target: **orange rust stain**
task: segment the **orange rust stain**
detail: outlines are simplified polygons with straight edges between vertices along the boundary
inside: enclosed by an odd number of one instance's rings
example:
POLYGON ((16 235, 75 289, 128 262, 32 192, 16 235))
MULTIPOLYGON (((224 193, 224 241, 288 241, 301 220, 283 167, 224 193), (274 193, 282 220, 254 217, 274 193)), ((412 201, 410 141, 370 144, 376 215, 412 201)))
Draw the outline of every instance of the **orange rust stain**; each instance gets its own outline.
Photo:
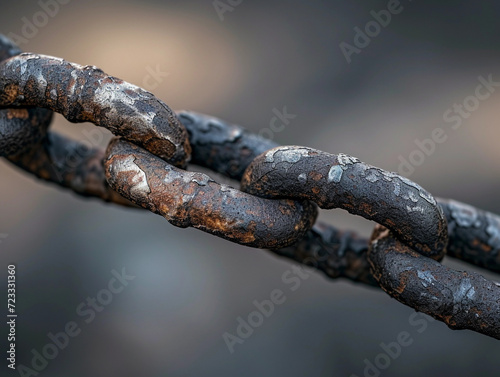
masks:
POLYGON ((190 195, 194 194, 195 190, 196 189, 192 186, 194 185, 189 185, 183 190, 183 194, 186 195, 190 195))
POLYGON ((324 176, 319 173, 313 171, 309 173, 309 176, 312 180, 317 181, 321 180, 323 177, 324 176))
POLYGON ((257 225, 255 221, 251 221, 248 226, 248 230, 246 233, 242 234, 240 239, 244 242, 247 243, 253 242, 255 239, 255 235, 254 235, 256 228, 257 225))
POLYGON ((367 203, 361 203, 360 206, 359 205, 361 211, 370 216, 374 214, 373 210, 373 206, 367 203))
POLYGON ((394 227, 397 225, 390 219, 386 219, 386 224, 389 226, 394 227))
POLYGON ((3 93, 0 94, 1 98, 3 98, 4 102, 8 102, 10 103, 14 102, 16 98, 17 98, 19 93, 18 88, 14 85, 7 85, 4 89, 3 93))
POLYGON ((235 239, 243 243, 249 243, 254 241, 255 239, 254 233, 257 225, 255 221, 250 222, 247 227, 246 232, 244 232, 236 226, 236 220, 229 220, 214 213, 206 214, 201 214, 192 217, 192 222, 197 225, 194 227, 203 228, 214 231, 218 233, 222 233, 229 238, 235 239))
POLYGON ((456 325, 456 321, 453 320, 453 316, 451 315, 449 316, 445 316, 443 317, 443 321, 447 324, 451 326, 455 326, 456 325))
POLYGON ((245 212, 247 215, 254 216, 258 216, 259 214, 260 213, 256 210, 252 208, 250 208, 245 211, 245 212))
POLYGON ((279 207, 280 212, 284 215, 288 215, 287 216, 292 214, 292 210, 289 207, 281 205, 279 207))
POLYGON ((81 119, 83 121, 93 122, 95 118, 94 119, 94 114, 91 112, 86 111, 82 111, 79 117, 79 119, 81 119))
POLYGON ((117 83, 118 79, 114 78, 110 76, 105 77, 102 81, 102 84, 104 84, 117 83))
POLYGON ((346 209, 348 211, 354 211, 354 206, 350 204, 346 203, 344 204, 343 204, 342 208, 346 209))
POLYGON ((27 109, 8 109, 7 112, 7 118, 10 119, 16 118, 19 119, 24 119, 22 120, 28 119, 29 115, 29 113, 27 109))
POLYGON ((50 179, 50 175, 48 171, 44 170, 43 170, 39 172, 39 176, 43 179, 47 179, 46 180, 50 179))
POLYGON ((485 244, 478 239, 474 239, 472 243, 475 247, 479 246, 483 251, 487 252, 491 252, 493 248, 490 246, 486 244, 485 244))
POLYGON ((407 282, 409 278, 412 273, 411 271, 406 271, 400 274, 400 282, 399 286, 394 290, 400 294, 404 293, 403 292, 406 288, 407 282))
POLYGON ((481 311, 476 308, 472 308, 469 310, 475 314, 477 314, 477 316, 481 316, 482 315, 482 311, 481 311))

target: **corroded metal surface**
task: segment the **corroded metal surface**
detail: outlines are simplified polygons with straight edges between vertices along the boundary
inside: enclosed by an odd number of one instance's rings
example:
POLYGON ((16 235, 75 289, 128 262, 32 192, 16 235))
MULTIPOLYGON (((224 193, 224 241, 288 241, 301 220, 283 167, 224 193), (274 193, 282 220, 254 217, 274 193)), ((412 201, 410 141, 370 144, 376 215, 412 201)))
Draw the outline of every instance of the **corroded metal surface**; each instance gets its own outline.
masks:
MULTIPOLYGON (((51 123, 53 114, 51 110, 40 108, 7 108, 0 111, 0 156, 5 157, 11 162, 41 179, 52 182, 69 189, 83 196, 94 196, 104 200, 128 206, 134 206, 132 203, 122 197, 110 188, 105 179, 103 165, 104 151, 94 148, 90 148, 82 143, 71 140, 54 132, 47 132, 51 123)), ((21 54, 21 50, 12 41, 0 34, 0 61, 21 54)))
MULTIPOLYGON (((51 121, 52 116, 52 112, 45 109, 33 108, 31 109, 6 109, 0 110, 0 156, 4 157, 28 151, 30 147, 41 141, 45 136, 51 121)), ((22 51, 9 39, 0 34, 0 62, 22 53, 22 51)))
POLYGON ((317 215, 316 206, 306 201, 280 200, 270 200, 252 196, 225 185, 218 184, 205 174, 186 171, 176 168, 143 149, 122 139, 114 139, 108 147, 105 165, 106 176, 111 186, 123 196, 135 203, 166 218, 172 224, 179 227, 193 227, 243 245, 262 248, 277 248, 287 246, 300 240, 313 225, 317 215))
POLYGON ((181 111, 177 113, 180 120, 187 130, 189 134, 189 139, 193 150, 191 162, 218 172, 238 181, 241 179, 246 168, 258 155, 268 150, 278 146, 275 142, 251 133, 242 127, 228 123, 224 121, 214 117, 190 111, 181 111))
POLYGON ((493 271, 500 271, 500 217, 496 215, 457 201, 437 198, 438 202, 442 207, 448 221, 449 237, 448 255, 461 259, 468 262, 493 271))
POLYGON ((360 237, 353 232, 341 231, 330 225, 318 222, 300 241, 289 247, 271 250, 276 254, 296 261, 321 271, 330 278, 346 278, 352 281, 362 283, 376 287, 380 286, 372 275, 367 258, 368 240, 360 237))
POLYGON ((418 185, 400 176, 363 163, 348 155, 334 155, 304 147, 281 147, 240 127, 206 115, 183 111, 176 115, 150 93, 106 74, 94 67, 84 67, 56 58, 30 54, 17 55, 22 51, 0 34, 0 62, 0 81, 0 154, 24 170, 85 196, 92 196, 123 205, 137 204, 164 217, 179 228, 191 226, 244 245, 270 249, 276 254, 316 268, 331 278, 343 277, 372 286, 379 286, 401 302, 433 316, 455 329, 467 328, 500 339, 500 302, 499 285, 488 281, 477 274, 450 270, 424 254, 440 260, 448 241, 448 254, 493 271, 500 271, 500 217, 455 201, 434 198, 418 185), (112 140, 107 153, 48 131, 53 109, 73 122, 90 121, 123 137, 112 140), (313 226, 318 210, 313 202, 324 208, 343 208, 389 227, 376 226, 372 243, 350 232, 343 232, 322 223, 313 226), (237 180, 243 179, 242 186, 248 193, 218 184, 204 174, 184 171, 174 166, 185 167, 191 156, 193 163, 204 166, 237 180))
POLYGON ((30 109, 6 109, 0 110, 0 157, 13 156, 22 153, 29 153, 31 148, 45 138, 47 131, 52 119, 52 112, 45 109, 34 108, 30 109))
MULTIPOLYGON (((247 131, 243 127, 228 123, 217 118, 192 112, 180 111, 178 116, 188 130, 193 151, 193 162, 238 180, 242 178, 243 174, 255 157, 277 146, 275 142, 265 139, 263 143, 258 136, 247 131)), ((448 240, 447 255, 463 260, 493 271, 500 271, 499 253, 500 221, 498 216, 455 201, 455 210, 451 211, 446 199, 436 198, 437 202, 443 211, 448 223, 448 240), (471 213, 478 218, 469 227, 466 217, 467 213, 471 213), (467 210, 457 210, 457 206, 464 206, 467 210), (474 238, 469 235, 473 232, 474 238), (479 223, 483 224, 477 229, 479 223)), ((306 238, 310 241, 309 249, 322 248, 323 241, 319 241, 315 235, 307 234, 306 238)), ((295 256, 288 247, 286 255, 295 260, 301 260, 304 246, 303 241, 295 256)), ((359 265, 367 265, 365 256, 361 255, 359 265)), ((338 276, 334 273, 327 273, 329 277, 338 276)), ((368 241, 364 240, 367 249, 368 241)))
POLYGON ((258 156, 248 167, 243 177, 241 185, 242 191, 268 198, 278 198, 282 197, 312 200, 322 208, 340 208, 374 221, 391 229, 398 238, 422 254, 439 260, 444 256, 447 239, 447 228, 443 212, 429 193, 417 184, 405 178, 364 163, 353 157, 343 154, 335 155, 305 147, 287 146, 272 149, 258 156))
POLYGON ((424 257, 399 241, 394 236, 389 230, 381 226, 377 226, 374 232, 368 258, 371 265, 374 276, 380 284, 384 291, 402 303, 430 315, 446 324, 453 329, 469 329, 495 338, 500 340, 500 284, 488 280, 477 273, 453 270, 429 258, 424 257))
POLYGON ((0 65, 0 108, 27 107, 41 107, 60 113, 70 122, 91 122, 98 126, 105 127, 113 133, 137 144, 177 166, 185 167, 191 152, 186 131, 170 108, 151 93, 117 78, 108 75, 95 66, 82 66, 52 57, 25 53, 3 61, 0 65))
POLYGON ((89 148, 84 144, 69 139, 54 132, 49 132, 48 136, 41 143, 34 146, 25 154, 7 157, 10 161, 22 169, 29 172, 43 180, 55 183, 67 188, 80 195, 96 197, 108 202, 129 206, 134 206, 133 204, 111 189, 106 181, 103 167, 104 151, 98 148, 89 148))

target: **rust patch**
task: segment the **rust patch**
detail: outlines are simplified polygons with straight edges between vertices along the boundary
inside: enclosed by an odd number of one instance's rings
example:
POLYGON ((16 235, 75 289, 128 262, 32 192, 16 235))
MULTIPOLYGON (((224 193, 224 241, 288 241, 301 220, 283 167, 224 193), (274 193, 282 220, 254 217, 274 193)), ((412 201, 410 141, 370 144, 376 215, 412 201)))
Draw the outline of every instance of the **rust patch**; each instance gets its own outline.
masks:
POLYGON ((19 94, 19 90, 16 84, 7 84, 3 89, 3 91, 0 91, 0 101, 5 102, 10 104, 14 102, 17 98, 19 94))
POLYGON ((323 177, 323 175, 315 171, 310 171, 308 175, 312 180, 316 182, 320 181, 323 177))
POLYGON ((27 109, 13 109, 11 108, 6 110, 7 112, 7 117, 9 120, 12 119, 18 119, 25 120, 29 118, 29 114, 27 109))

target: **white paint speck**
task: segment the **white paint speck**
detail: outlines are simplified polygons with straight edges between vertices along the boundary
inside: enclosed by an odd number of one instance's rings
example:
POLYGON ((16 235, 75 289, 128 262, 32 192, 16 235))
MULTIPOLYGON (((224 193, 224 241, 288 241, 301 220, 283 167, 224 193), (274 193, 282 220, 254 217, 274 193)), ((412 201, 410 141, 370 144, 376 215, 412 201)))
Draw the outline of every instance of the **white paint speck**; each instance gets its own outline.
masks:
POLYGON ((407 211, 410 212, 417 212, 424 213, 424 209, 422 207, 418 206, 410 207, 411 206, 406 206, 407 211))
POLYGON ((420 188, 419 193, 420 196, 431 204, 434 205, 436 205, 437 204, 434 198, 426 191, 422 188, 420 188))
POLYGON ((399 183, 398 182, 394 182, 394 194, 397 196, 401 195, 400 194, 400 192, 401 188, 399 183))
POLYGON ((357 163, 358 163, 362 162, 358 159, 354 157, 341 153, 340 153, 337 155, 337 159, 339 164, 344 170, 348 168, 348 166, 357 163))
POLYGON ((367 175, 365 179, 370 182, 373 183, 377 182, 379 179, 379 178, 378 174, 376 170, 372 170, 369 175, 367 175))
POLYGON ((435 279, 433 275, 428 271, 424 271, 418 270, 417 272, 417 276, 421 279, 425 281, 421 283, 426 287, 429 285, 427 284, 433 285, 435 281, 435 279))
POLYGON ((419 199, 418 198, 414 192, 409 190, 408 195, 409 198, 412 202, 417 203, 419 199))
POLYGON ((127 173, 131 172, 135 174, 131 181, 132 185, 130 188, 130 193, 132 197, 141 198, 146 198, 151 192, 150 188, 147 182, 147 178, 145 173, 135 162, 133 156, 128 156, 125 160, 121 161, 121 160, 113 165, 113 169, 115 170, 115 175, 122 172, 127 173))
POLYGON ((292 164, 298 162, 301 158, 305 157, 309 157, 309 152, 313 149, 303 147, 295 146, 285 146, 273 149, 267 152, 265 156, 265 161, 274 164, 271 166, 275 167, 279 163, 283 163, 283 162, 292 164))
POLYGON ((341 166, 337 165, 333 165, 330 169, 328 175, 328 181, 329 183, 333 182, 338 183, 340 182, 343 174, 343 170, 341 166))

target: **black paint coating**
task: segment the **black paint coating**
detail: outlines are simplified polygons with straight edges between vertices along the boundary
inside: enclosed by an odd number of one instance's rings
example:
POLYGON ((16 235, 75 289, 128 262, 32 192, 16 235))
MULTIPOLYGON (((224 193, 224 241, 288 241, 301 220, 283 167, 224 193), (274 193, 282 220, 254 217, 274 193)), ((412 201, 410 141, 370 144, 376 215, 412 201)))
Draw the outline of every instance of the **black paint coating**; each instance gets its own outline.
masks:
POLYGON ((190 111, 181 111, 177 113, 181 122, 186 128, 188 132, 190 143, 193 148, 191 162, 218 172, 238 181, 241 179, 246 168, 258 155, 279 145, 270 140, 251 133, 239 126, 231 124, 214 117, 190 111))
POLYGON ((164 217, 175 226, 184 227, 193 227, 242 245, 261 248, 278 248, 287 246, 300 240, 308 230, 312 228, 317 216, 317 207, 308 201, 278 200, 270 200, 250 195, 225 185, 218 184, 205 174, 178 169, 138 146, 121 139, 114 139, 108 147, 105 163, 106 178, 113 189, 132 202, 164 217))
MULTIPOLYGON (((54 132, 46 133, 52 121, 53 112, 47 109, 37 108, 10 108, 0 110, 0 155, 22 169, 31 173, 39 178, 70 189, 83 196, 94 196, 106 201, 110 201, 127 206, 135 206, 112 190, 110 188, 105 180, 103 165, 104 151, 94 148, 89 148, 85 144, 71 140, 54 132)), ((0 34, 0 62, 22 52, 11 40, 0 34)))
MULTIPOLYGON (((34 145, 38 143, 45 137, 47 129, 50 124, 52 113, 50 110, 36 109, 8 109, 0 110, 0 156, 4 157, 18 154, 27 151, 34 145)), ((11 40, 0 34, 0 62, 17 55, 23 52, 11 40)))
POLYGON ((24 153, 29 153, 30 149, 34 147, 44 139, 52 118, 52 112, 48 110, 36 108, 30 109, 8 109, 0 110, 0 156, 5 157, 12 156, 24 153))
POLYGON ((272 149, 258 156, 247 168, 241 183, 242 190, 251 194, 269 198, 285 198, 305 199, 313 201, 323 208, 342 208, 352 213, 377 222, 391 229, 398 238, 422 254, 439 260, 444 256, 447 239, 447 228, 443 212, 431 195, 417 184, 405 178, 364 163, 353 157, 342 154, 335 155, 305 147, 287 146, 272 149))
POLYGON ((449 243, 448 250, 448 255, 455 257, 476 265, 493 271, 500 272, 500 217, 494 214, 457 201, 437 198, 438 202, 443 209, 448 222, 449 243))
MULTIPOLYGON (((276 143, 253 134, 243 128, 206 115, 182 111, 177 114, 188 130, 193 151, 193 162, 206 167, 235 179, 241 179, 244 171, 250 164, 253 159, 263 152, 276 147, 276 143)), ((499 263, 498 241, 500 233, 500 221, 496 215, 453 201, 455 210, 453 212, 446 199, 437 199, 438 203, 442 208, 447 219, 449 240, 447 255, 461 259, 487 269, 499 271, 499 263), (468 221, 464 218, 468 211, 477 211, 477 218, 482 225, 479 229, 467 225, 468 221), (457 211, 457 205, 466 206, 467 210, 457 211), (461 213, 462 220, 456 220, 461 213), (469 232, 474 233, 473 237, 469 236, 469 232)), ((315 234, 306 234, 307 243, 303 240, 294 252, 290 247, 283 254, 292 259, 299 261, 303 259, 303 255, 311 255, 304 251, 323 247, 325 236, 319 236, 318 226, 315 234)), ((359 254, 360 260, 358 265, 366 265, 366 255, 359 254)), ((322 262, 317 262, 318 268, 324 271, 322 262)), ((326 274, 331 277, 336 276, 334 272, 326 274)), ((363 240, 367 249, 369 241, 363 240)), ((477 224, 477 220, 471 224, 477 224)))
POLYGON ((346 278, 356 282, 362 283, 376 287, 380 287, 372 275, 367 258, 368 240, 360 237, 351 232, 343 232, 330 225, 318 222, 300 241, 293 245, 286 248, 271 250, 276 254, 296 261, 321 271, 330 278, 346 278))
MULTIPOLYGON (((398 237, 422 253, 440 255, 437 251, 444 244, 441 214, 436 224, 417 217, 414 227, 409 226, 400 215, 404 206, 409 214, 431 211, 434 219, 436 209, 422 206, 422 199, 434 205, 432 197, 418 185, 394 174, 363 164, 353 157, 342 155, 335 156, 303 147, 281 147, 271 152, 263 163, 252 162, 260 154, 276 147, 276 143, 252 134, 241 128, 212 117, 190 112, 182 112, 177 115, 187 129, 194 148, 192 161, 239 180, 248 166, 252 165, 244 187, 270 197, 288 196, 285 200, 272 201, 249 196, 225 186, 219 186, 205 175, 180 171, 140 148, 124 141, 116 141, 110 146, 125 145, 123 154, 112 154, 107 167, 122 177, 121 190, 145 207, 166 217, 177 226, 192 226, 249 246, 270 247, 275 253, 315 267, 332 278, 343 277, 374 286, 378 284, 368 269, 367 241, 323 224, 317 224, 308 232, 317 211, 311 203, 288 200, 293 197, 313 199, 325 208, 331 208, 336 200, 343 208, 381 222, 399 233, 398 237), (437 228, 436 242, 419 242, 424 232, 435 234, 437 228), (278 174, 265 190, 262 184, 273 174, 278 174), (292 228, 279 228, 291 220, 297 220, 292 228), (344 188, 339 191, 325 189, 330 185, 344 188), (386 213, 397 213, 395 223, 386 213), (263 236, 264 241, 254 240, 255 234, 263 236), (393 196, 389 196, 389 185, 393 183, 393 196), (310 157, 324 156, 314 163, 310 157), (304 185, 311 190, 304 194, 304 185), (405 239, 405 232, 413 234, 405 239)), ((148 92, 105 74, 95 67, 83 67, 55 58, 25 54, 0 63, 0 106, 6 109, 0 111, 0 154, 23 169, 79 193, 126 205, 132 205, 106 185, 102 162, 103 152, 53 133, 45 134, 52 115, 51 111, 32 107, 41 106, 60 112, 73 122, 91 121, 143 146, 162 158, 183 167, 189 159, 190 148, 185 131, 168 107, 148 92)), ((385 290, 402 302, 444 321, 452 328, 467 328, 499 338, 499 309, 498 284, 487 281, 478 274, 454 271, 414 252, 378 226, 369 258, 375 277, 385 290)), ((495 271, 500 271, 500 217, 457 202, 440 199, 437 213, 442 208, 448 221, 450 255, 495 271)), ((21 53, 18 47, 0 34, 0 61, 21 53)))
POLYGON ((495 338, 500 340, 500 284, 488 280, 477 273, 453 270, 431 259, 417 253, 397 240, 389 230, 378 225, 375 229, 368 255, 373 274, 384 291, 402 303, 444 322, 452 329, 469 329, 495 338))
POLYGON ((170 108, 151 93, 117 78, 108 75, 98 68, 91 66, 82 66, 52 57, 25 53, 11 58, 0 63, 0 108, 24 107, 41 107, 60 113, 71 122, 90 122, 108 129, 113 133, 137 144, 177 166, 185 167, 191 152, 186 131, 170 108))
POLYGON ((82 196, 89 197, 97 197, 105 201, 128 206, 134 206, 133 204, 111 189, 106 181, 103 167, 104 151, 98 148, 90 148, 84 144, 70 139, 54 132, 49 132, 47 136, 41 143, 34 146, 27 152, 14 156, 8 156, 8 160, 20 168, 31 173, 42 180, 48 181, 69 189, 82 196))

